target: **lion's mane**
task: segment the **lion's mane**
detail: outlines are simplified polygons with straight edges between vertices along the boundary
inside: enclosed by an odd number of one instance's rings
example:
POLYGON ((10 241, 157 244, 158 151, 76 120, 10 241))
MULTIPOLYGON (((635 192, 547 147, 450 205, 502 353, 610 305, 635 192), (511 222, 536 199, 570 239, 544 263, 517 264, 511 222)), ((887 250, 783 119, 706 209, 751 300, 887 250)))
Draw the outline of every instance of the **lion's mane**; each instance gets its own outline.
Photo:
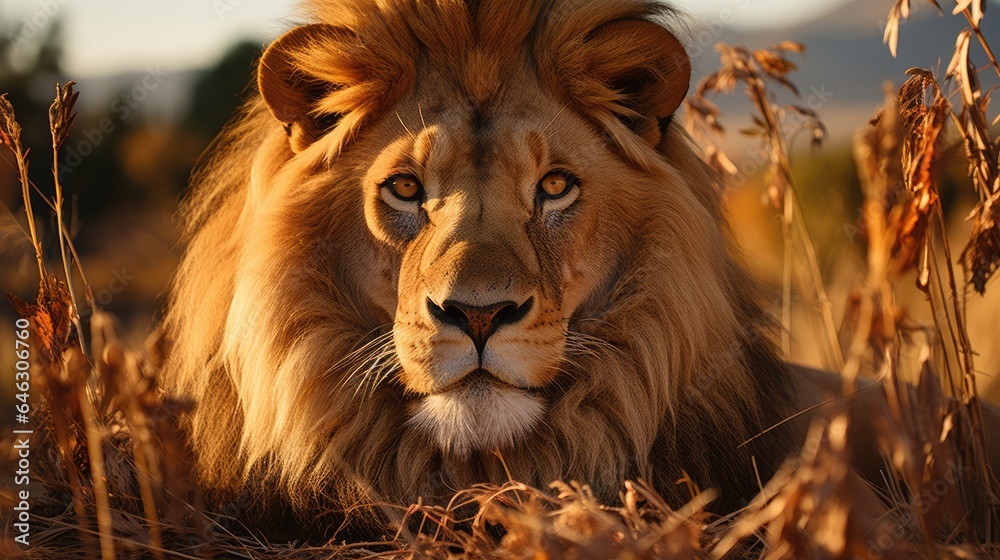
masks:
MULTIPOLYGON (((756 493, 755 467, 766 478, 792 447, 780 429, 743 444, 787 415, 789 399, 787 369, 773 345, 774 324, 760 305, 757 287, 737 261, 724 216, 719 178, 706 166, 677 122, 670 126, 657 148, 697 197, 697 208, 651 208, 649 212, 682 217, 711 232, 702 238, 678 238, 676 225, 624 216, 634 232, 626 258, 606 290, 589 301, 572 319, 569 329, 609 343, 568 357, 564 375, 547 391, 550 404, 542 428, 518 445, 502 451, 503 463, 489 453, 453 462, 406 424, 405 396, 397 387, 360 396, 338 384, 355 363, 343 359, 369 341, 383 323, 361 287, 347 284, 322 265, 338 247, 365 231, 358 227, 359 193, 334 183, 335 207, 317 206, 311 212, 338 234, 308 261, 256 265, 300 267, 283 285, 240 291, 242 263, 263 253, 261 244, 295 239, 291 227, 308 233, 314 224, 286 224, 290 231, 261 233, 252 217, 256 206, 308 179, 310 167, 274 172, 279 166, 291 167, 285 132, 256 97, 221 135, 197 173, 182 212, 186 252, 173 287, 165 323, 171 347, 166 367, 170 389, 197 402, 186 426, 203 484, 221 494, 272 484, 301 505, 321 499, 351 502, 363 497, 407 501, 482 481, 505 482, 507 474, 542 487, 556 478, 587 481, 601 498, 613 499, 626 478, 647 478, 675 505, 688 498, 688 487, 676 483, 686 476, 700 486, 723 488, 723 508, 737 505, 756 493)), ((623 17, 661 18, 663 7, 643 0, 543 0, 528 2, 386 0, 381 2, 317 0, 308 5, 315 20, 354 31, 384 62, 385 73, 398 76, 385 87, 407 87, 415 78, 417 60, 427 53, 452 59, 452 69, 471 90, 510 64, 525 64, 519 53, 528 48, 542 75, 557 73, 545 62, 580 30, 623 17)), ((393 96, 360 95, 338 92, 345 104, 331 163, 393 96)), ((640 167, 654 165, 634 143, 641 141, 613 132, 623 154, 640 167)), ((333 56, 312 63, 346 74, 333 56)), ((572 98, 586 100, 585 83, 572 98)))

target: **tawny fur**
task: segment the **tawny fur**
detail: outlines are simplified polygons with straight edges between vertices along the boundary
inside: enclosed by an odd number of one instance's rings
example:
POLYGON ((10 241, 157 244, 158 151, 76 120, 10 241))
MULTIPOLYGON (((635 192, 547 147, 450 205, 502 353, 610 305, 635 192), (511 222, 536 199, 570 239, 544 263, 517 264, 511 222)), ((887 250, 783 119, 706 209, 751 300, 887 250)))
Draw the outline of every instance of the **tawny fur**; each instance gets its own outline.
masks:
POLYGON ((635 48, 636 36, 625 33, 586 45, 587 34, 607 22, 636 20, 662 22, 670 14, 657 4, 641 0, 433 1, 327 1, 308 4, 315 20, 346 30, 343 36, 315 38, 295 58, 300 74, 337 85, 317 91, 308 115, 289 112, 290 123, 279 123, 256 98, 216 142, 212 156, 197 174, 183 213, 187 250, 173 288, 166 324, 171 344, 167 368, 171 389, 198 402, 187 427, 204 485, 221 493, 264 487, 281 490, 304 508, 319 502, 331 508, 371 498, 404 503, 446 498, 451 491, 479 481, 505 482, 508 476, 543 487, 555 479, 585 481, 604 499, 614 499, 625 479, 645 478, 677 506, 687 500, 689 490, 675 482, 687 474, 697 485, 722 489, 721 509, 733 507, 755 494, 757 472, 766 477, 793 447, 781 429, 746 446, 741 445, 789 412, 788 373, 771 342, 774 325, 757 302, 757 288, 735 259, 721 204, 720 182, 675 123, 661 136, 654 114, 643 113, 662 99, 631 99, 600 77, 645 65, 653 73, 671 65, 635 48), (413 294, 397 283, 402 270, 395 239, 378 239, 366 225, 362 178, 387 142, 414 135, 434 110, 434 100, 458 100, 502 123, 515 108, 504 100, 545 97, 553 123, 581 137, 590 162, 632 179, 607 187, 616 200, 591 203, 595 250, 613 263, 567 319, 565 356, 554 379, 538 392, 548 403, 537 431, 497 449, 457 458, 444 453, 409 420, 414 396, 401 385, 390 334, 395 319, 387 309, 413 294), (375 369, 380 383, 353 385, 359 369, 375 369), (314 124, 333 114, 339 120, 331 130, 314 124))

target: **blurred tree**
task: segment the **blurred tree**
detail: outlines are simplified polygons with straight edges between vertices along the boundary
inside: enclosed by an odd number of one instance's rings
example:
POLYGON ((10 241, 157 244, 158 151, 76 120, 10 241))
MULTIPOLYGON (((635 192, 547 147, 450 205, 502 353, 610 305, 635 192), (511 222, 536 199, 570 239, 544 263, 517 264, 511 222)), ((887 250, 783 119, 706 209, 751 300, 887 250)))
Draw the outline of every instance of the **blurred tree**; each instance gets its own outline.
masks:
MULTIPOLYGON (((22 127, 22 143, 30 152, 31 163, 30 179, 39 185, 50 185, 52 157, 47 112, 57 81, 64 81, 60 65, 63 48, 63 29, 60 17, 42 12, 43 17, 33 19, 25 15, 19 20, 0 18, 0 94, 6 93, 16 112, 18 120, 22 127)), ((3 148, 0 153, 0 201, 13 211, 21 207, 20 190, 13 158, 7 149, 3 148)), ((0 14, 8 13, 0 1, 0 14)))
MULTIPOLYGON (((829 146, 821 150, 800 153, 793 163, 793 172, 800 187, 799 193, 802 210, 818 251, 828 261, 834 261, 842 256, 837 248, 846 246, 860 253, 864 248, 863 195, 851 146, 829 146)), ((944 211, 949 216, 956 212, 966 213, 977 200, 968 176, 967 165, 959 143, 952 141, 946 145, 952 153, 944 161, 939 177, 939 190, 944 211)))
MULTIPOLYGON (((184 188, 196 159, 240 105, 262 47, 259 42, 245 41, 234 44, 216 64, 204 71, 176 72, 168 79, 191 80, 189 110, 176 121, 169 118, 149 118, 149 113, 134 93, 147 78, 137 73, 90 79, 110 82, 120 88, 117 96, 95 104, 93 98, 80 107, 80 116, 60 155, 60 175, 70 199, 70 212, 83 225, 77 247, 87 254, 104 243, 93 224, 106 224, 125 215, 137 216, 152 211, 173 213, 177 199, 184 188), (127 101, 128 113, 122 111, 127 101)), ((46 112, 57 82, 66 82, 59 65, 63 55, 62 28, 57 15, 21 11, 16 16, 0 20, 0 92, 8 93, 24 131, 24 145, 31 149, 31 179, 45 191, 50 191, 52 160, 46 112)), ((14 211, 21 207, 19 186, 11 158, 5 155, 0 163, 0 200, 14 211)), ((143 90, 142 98, 163 92, 143 90)), ((81 87, 81 97, 86 100, 91 92, 81 87)))
MULTIPOLYGON (((29 179, 43 189, 51 192, 52 178, 51 174, 52 156, 47 110, 55 92, 55 82, 64 82, 60 61, 63 50, 63 27, 59 15, 42 11, 34 15, 19 10, 16 17, 9 17, 11 10, 0 0, 0 94, 7 94, 22 128, 22 146, 30 151, 29 179)), ((4 146, 0 146, 0 249, 0 268, 3 272, 1 288, 29 295, 37 286, 37 270, 34 266, 34 254, 23 232, 25 217, 18 172, 13 154, 4 146)), ((0 318, 7 324, 15 311, 10 306, 0 305, 0 318)), ((50 253, 55 249, 51 239, 43 238, 43 248, 50 253)), ((45 208, 40 196, 33 194, 32 201, 36 208, 45 208)), ((42 209, 37 215, 40 221, 48 220, 48 213, 42 209)))
POLYGON ((222 128, 242 102, 249 89, 257 60, 262 52, 260 42, 243 41, 231 47, 219 62, 200 77, 193 87, 191 104, 185 124, 210 141, 222 128))

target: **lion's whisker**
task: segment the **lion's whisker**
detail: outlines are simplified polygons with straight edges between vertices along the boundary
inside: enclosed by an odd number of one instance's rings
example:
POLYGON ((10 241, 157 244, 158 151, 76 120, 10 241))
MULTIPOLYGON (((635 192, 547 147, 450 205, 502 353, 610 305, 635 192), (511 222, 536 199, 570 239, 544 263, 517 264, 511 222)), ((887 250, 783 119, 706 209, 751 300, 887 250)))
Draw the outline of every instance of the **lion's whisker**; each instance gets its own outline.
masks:
POLYGON ((334 391, 345 388, 349 384, 353 382, 355 383, 355 395, 364 383, 370 369, 371 368, 365 366, 370 362, 366 361, 361 363, 356 366, 335 386, 334 391))
POLYGON ((395 359, 394 362, 389 364, 387 368, 385 368, 383 372, 374 382, 371 389, 370 397, 373 397, 377 387, 381 385, 387 380, 395 376, 395 375, 401 368, 401 364, 395 359))
POLYGON ((391 351, 384 343, 354 370, 353 375, 363 372, 359 385, 364 385, 371 377, 391 351))
POLYGON ((544 134, 547 130, 565 110, 567 106, 561 106, 546 126, 542 129, 540 134, 544 134))
POLYGON ((415 138, 415 136, 412 132, 407 126, 400 115, 398 111, 396 111, 396 115, 400 123, 406 131, 411 138, 415 138))
MULTIPOLYGON (((329 367, 322 376, 327 376, 343 366, 348 366, 359 360, 363 360, 369 352, 376 348, 381 348, 392 335, 392 330, 375 338, 353 351, 349 353, 329 367)), ((341 388, 345 382, 349 379, 350 375, 347 375, 336 388, 341 388)))
POLYGON ((379 346, 384 343, 385 338, 392 335, 391 331, 380 335, 347 354, 328 368, 326 374, 330 373, 341 366, 352 361, 360 355, 371 349, 372 347, 379 346))
POLYGON ((602 338, 592 335, 569 330, 566 334, 566 345, 567 349, 585 350, 598 353, 594 355, 599 355, 600 351, 606 351, 619 357, 624 356, 622 349, 610 342, 602 338))
POLYGON ((381 345, 361 364, 353 371, 350 377, 353 378, 363 371, 362 375, 355 388, 354 397, 361 393, 363 402, 366 395, 371 398, 378 387, 399 367, 398 357, 396 356, 394 343, 392 339, 384 336, 381 345))

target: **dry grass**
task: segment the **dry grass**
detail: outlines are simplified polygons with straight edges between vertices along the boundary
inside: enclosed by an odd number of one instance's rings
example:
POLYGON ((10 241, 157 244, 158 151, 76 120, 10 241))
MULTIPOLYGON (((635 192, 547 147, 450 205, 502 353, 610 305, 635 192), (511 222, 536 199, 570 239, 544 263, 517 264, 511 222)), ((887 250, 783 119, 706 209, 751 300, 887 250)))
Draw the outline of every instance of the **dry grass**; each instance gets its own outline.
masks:
MULTIPOLYGON (((819 116, 805 108, 777 103, 772 85, 796 92, 788 74, 796 67, 787 57, 805 48, 791 42, 756 51, 721 44, 722 67, 702 81, 687 108, 688 126, 704 140, 724 133, 710 95, 744 86, 755 108, 753 135, 761 137, 771 157, 766 192, 784 222, 784 322, 791 329, 790 299, 796 289, 815 303, 823 331, 827 365, 843 373, 845 395, 851 397, 861 374, 879 375, 892 413, 877 435, 891 464, 890 521, 879 534, 868 534, 848 513, 856 497, 848 483, 850 422, 841 408, 813 427, 800 458, 787 464, 747 509, 722 519, 703 512, 714 492, 701 492, 685 507, 674 511, 642 481, 624 482, 620 505, 598 504, 585 486, 557 482, 549 489, 530 488, 513 481, 501 487, 482 485, 458 493, 448 507, 385 505, 398 521, 379 542, 344 543, 344 534, 327 543, 273 544, 235 518, 245 503, 207 512, 190 472, 177 418, 191 405, 165 396, 155 380, 161 351, 155 338, 140 352, 117 343, 111 319, 96 306, 63 220, 63 186, 56 181, 50 196, 27 180, 28 159, 10 103, 0 96, 0 138, 14 153, 21 177, 26 229, 37 257, 40 287, 35 304, 9 297, 21 315, 32 320, 32 382, 43 397, 33 415, 42 437, 35 439, 33 473, 41 492, 32 496, 35 525, 29 557, 280 558, 557 558, 967 558, 1000 556, 1000 488, 986 460, 982 415, 974 375, 974 356, 963 317, 968 285, 981 293, 1000 262, 1000 138, 990 137, 987 110, 990 93, 981 91, 970 55, 975 37, 991 62, 986 72, 1000 69, 980 31, 983 0, 958 1, 954 12, 968 20, 944 77, 916 68, 898 92, 888 92, 885 107, 855 138, 855 156, 863 185, 867 273, 838 331, 796 194, 795 178, 787 161, 791 129, 805 125, 816 142, 825 134, 819 116), (948 244, 936 172, 956 141, 964 146, 972 185, 980 196, 969 239, 956 261, 948 244), (936 323, 913 326, 894 302, 893 282, 915 270, 936 323), (31 190, 40 193, 54 216, 61 259, 61 280, 43 261, 31 190), (920 372, 900 372, 900 351, 909 344, 923 350, 920 372), (85 330, 76 308, 79 293, 94 311, 85 330), (915 394, 901 384, 907 374, 920 380, 915 394), (848 334, 846 350, 838 341, 848 334)), ((53 151, 58 152, 74 119, 75 92, 72 84, 59 88, 50 112, 53 151)), ((899 19, 908 15, 909 1, 895 2, 885 37, 894 53, 899 19)), ((709 161, 725 172, 736 169, 720 149, 708 148, 709 161)), ((18 548, 6 534, 0 549, 11 554, 18 548)), ((5 490, 1 497, 6 508, 14 497, 5 490)))

